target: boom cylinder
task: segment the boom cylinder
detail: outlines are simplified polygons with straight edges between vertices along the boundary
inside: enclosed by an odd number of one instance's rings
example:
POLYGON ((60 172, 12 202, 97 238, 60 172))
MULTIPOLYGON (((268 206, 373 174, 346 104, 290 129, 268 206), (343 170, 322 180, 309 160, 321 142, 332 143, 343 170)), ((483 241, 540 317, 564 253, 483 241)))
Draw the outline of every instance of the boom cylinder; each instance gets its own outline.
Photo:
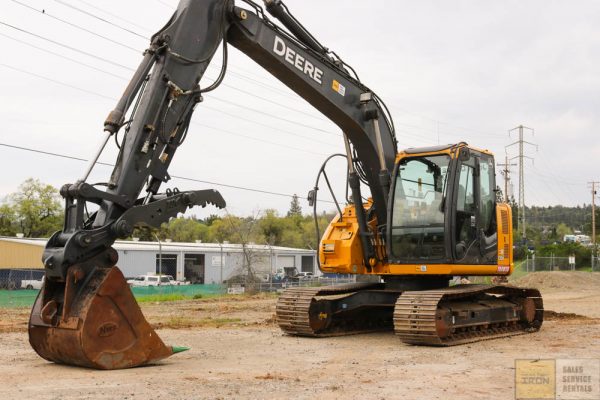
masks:
POLYGON ((362 198, 360 188, 360 181, 356 172, 349 173, 349 185, 351 189, 357 220, 359 227, 360 242, 362 247, 363 257, 366 269, 370 271, 371 267, 370 261, 374 256, 374 250, 371 242, 369 239, 370 233, 367 226, 365 211, 362 202, 362 198))
POLYGON ((265 3, 267 11, 276 18, 298 39, 308 47, 320 53, 325 53, 326 49, 311 36, 287 11, 285 7, 282 4, 281 0, 265 0, 265 3))

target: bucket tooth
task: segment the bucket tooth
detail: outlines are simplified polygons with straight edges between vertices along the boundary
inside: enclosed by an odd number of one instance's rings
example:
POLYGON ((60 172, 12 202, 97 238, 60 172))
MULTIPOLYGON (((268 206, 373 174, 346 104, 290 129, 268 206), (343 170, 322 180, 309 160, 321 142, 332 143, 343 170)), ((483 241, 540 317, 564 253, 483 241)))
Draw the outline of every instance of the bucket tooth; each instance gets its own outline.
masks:
POLYGON ((54 286, 46 281, 37 298, 31 313, 29 324, 29 340, 31 345, 38 354, 45 359, 53 362, 99 369, 117 369, 134 367, 154 362, 171 356, 174 352, 172 347, 166 346, 144 317, 122 273, 117 266, 109 268, 98 268, 90 272, 91 276, 77 283, 77 270, 72 268, 75 272, 67 276, 64 286, 54 286), (57 313, 56 298, 62 298, 61 308, 57 313), (57 287, 65 288, 61 292, 57 287))

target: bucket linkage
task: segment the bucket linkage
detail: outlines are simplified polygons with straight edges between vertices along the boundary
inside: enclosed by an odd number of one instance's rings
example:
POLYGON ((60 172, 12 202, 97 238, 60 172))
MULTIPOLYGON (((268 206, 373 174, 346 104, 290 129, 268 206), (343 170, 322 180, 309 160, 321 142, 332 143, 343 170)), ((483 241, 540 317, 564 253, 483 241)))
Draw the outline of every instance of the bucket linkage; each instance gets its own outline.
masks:
POLYGON ((217 191, 205 190, 182 192, 177 191, 156 196, 148 203, 138 202, 113 222, 97 227, 81 224, 82 192, 98 193, 84 182, 61 188, 61 192, 67 201, 67 218, 64 231, 56 232, 49 240, 44 251, 45 281, 32 309, 28 327, 30 344, 39 355, 49 361, 70 365, 101 369, 116 369, 134 367, 158 361, 187 348, 166 346, 145 318, 117 264, 119 254, 111 247, 117 237, 130 237, 135 226, 142 225, 156 227, 192 207, 212 204, 219 208, 225 208, 225 201, 217 191), (77 220, 74 228, 69 228, 72 220, 77 220))

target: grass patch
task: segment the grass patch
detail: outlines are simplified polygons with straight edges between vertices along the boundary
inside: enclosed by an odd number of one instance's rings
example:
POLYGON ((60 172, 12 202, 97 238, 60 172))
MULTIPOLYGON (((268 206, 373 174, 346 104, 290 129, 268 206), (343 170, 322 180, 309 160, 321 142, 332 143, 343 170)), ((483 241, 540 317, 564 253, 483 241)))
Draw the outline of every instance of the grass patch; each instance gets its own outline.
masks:
POLYGON ((513 272, 510 277, 511 280, 518 279, 527 274, 528 272, 525 270, 526 266, 526 260, 520 260, 522 261, 517 261, 514 263, 514 267, 513 272))
POLYGON ((157 302, 167 302, 174 301, 189 300, 193 297, 177 293, 171 293, 169 294, 156 294, 143 296, 136 298, 138 303, 157 302))
POLYGON ((262 299, 275 298, 279 296, 279 293, 273 292, 262 292, 258 293, 247 293, 236 295, 224 293, 213 293, 203 294, 199 293, 192 295, 187 295, 179 293, 173 293, 153 294, 143 295, 136 297, 137 303, 168 302, 190 300, 210 301, 217 299, 230 299, 244 301, 242 300, 255 299, 262 299))
POLYGON ((158 323, 153 326, 156 328, 181 329, 186 329, 198 327, 213 327, 218 328, 223 326, 239 324, 242 320, 239 318, 212 318, 210 317, 197 319, 184 316, 175 316, 177 317, 172 317, 164 321, 158 323))

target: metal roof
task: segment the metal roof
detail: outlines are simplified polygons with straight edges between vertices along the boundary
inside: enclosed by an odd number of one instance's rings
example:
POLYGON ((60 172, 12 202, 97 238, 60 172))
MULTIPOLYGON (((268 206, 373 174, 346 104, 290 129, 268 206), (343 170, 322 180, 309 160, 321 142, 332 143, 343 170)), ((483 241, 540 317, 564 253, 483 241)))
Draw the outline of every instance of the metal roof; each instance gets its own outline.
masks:
MULTIPOLYGON (((183 251, 196 252, 220 252, 222 247, 223 251, 230 252, 241 252, 243 248, 242 244, 197 243, 193 242, 173 242, 161 241, 162 252, 166 252, 170 251, 175 252, 183 251)), ((113 247, 117 250, 128 251, 159 251, 159 246, 158 242, 118 240, 114 243, 113 247)), ((315 254, 315 250, 274 246, 254 244, 249 244, 245 246, 252 250, 266 252, 272 251, 278 253, 315 254)), ((43 247, 46 245, 47 239, 43 238, 28 238, 0 237, 0 240, 10 242, 43 247)))

